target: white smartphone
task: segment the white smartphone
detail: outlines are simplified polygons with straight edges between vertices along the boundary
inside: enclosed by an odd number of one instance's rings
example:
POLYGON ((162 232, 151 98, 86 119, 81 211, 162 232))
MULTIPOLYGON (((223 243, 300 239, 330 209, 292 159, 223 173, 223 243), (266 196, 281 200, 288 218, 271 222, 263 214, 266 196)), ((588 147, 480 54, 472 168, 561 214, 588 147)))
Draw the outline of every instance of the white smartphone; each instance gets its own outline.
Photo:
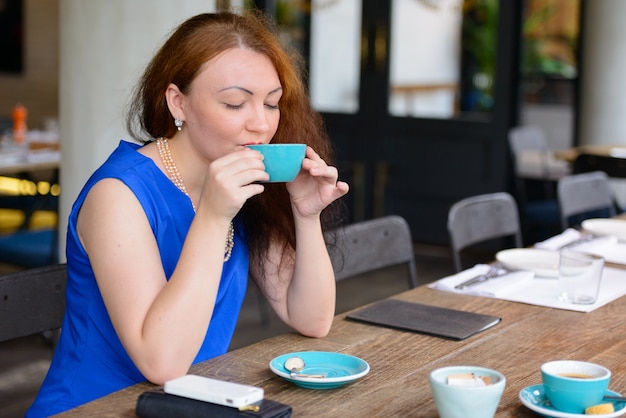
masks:
POLYGON ((219 380, 196 375, 185 375, 165 382, 164 387, 164 391, 171 394, 198 400, 236 408, 244 407, 259 401, 263 400, 264 394, 263 389, 258 387, 219 380))

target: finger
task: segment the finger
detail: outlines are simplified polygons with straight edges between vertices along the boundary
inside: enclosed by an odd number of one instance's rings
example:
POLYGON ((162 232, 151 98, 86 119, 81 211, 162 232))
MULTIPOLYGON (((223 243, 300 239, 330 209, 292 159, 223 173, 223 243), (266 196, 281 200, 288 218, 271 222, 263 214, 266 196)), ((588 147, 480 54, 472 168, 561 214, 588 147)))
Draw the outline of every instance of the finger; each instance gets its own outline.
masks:
POLYGON ((261 161, 263 160, 263 156, 260 152, 245 147, 241 147, 241 148, 235 151, 225 155, 222 157, 216 160, 216 162, 219 161, 225 164, 231 164, 235 161, 243 159, 255 159, 261 161))
POLYGON ((317 164, 327 165, 325 161, 310 147, 307 147, 306 157, 304 161, 304 162, 308 162, 309 164, 314 163, 312 164, 319 163, 317 164))
POLYGON ((337 181, 336 186, 337 189, 341 192, 341 196, 342 196, 348 193, 349 189, 349 187, 348 183, 341 181, 337 181))
POLYGON ((309 172, 312 176, 327 179, 327 181, 333 184, 337 182, 338 178, 338 171, 335 167, 324 164, 318 164, 316 163, 310 167, 309 172))
POLYGON ((256 195, 263 193, 265 189, 264 185, 260 183, 251 183, 241 188, 242 194, 243 192, 242 197, 244 198, 244 202, 256 195))
POLYGON ((239 157, 233 158, 225 158, 217 160, 213 163, 214 166, 216 179, 220 182, 226 184, 232 184, 240 186, 252 183, 253 182, 267 180, 269 176, 267 174, 262 159, 257 156, 255 151, 250 151, 253 153, 241 153, 239 157))

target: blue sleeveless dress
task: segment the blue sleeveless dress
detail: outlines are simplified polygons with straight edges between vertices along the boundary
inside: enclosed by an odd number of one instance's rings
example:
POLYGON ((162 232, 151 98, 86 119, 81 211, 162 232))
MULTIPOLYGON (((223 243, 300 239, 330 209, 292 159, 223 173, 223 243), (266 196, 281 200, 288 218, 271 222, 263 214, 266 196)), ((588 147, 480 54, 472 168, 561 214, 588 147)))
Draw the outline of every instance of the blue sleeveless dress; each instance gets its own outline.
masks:
MULTIPOLYGON (((87 194, 96 182, 105 178, 117 178, 124 182, 135 194, 143 207, 159 247, 166 277, 170 277, 174 270, 194 214, 190 199, 176 187, 150 159, 137 152, 139 145, 121 140, 118 146, 102 166, 89 179, 74 204, 69 217, 66 248, 68 273, 66 311, 60 339, 50 368, 35 401, 27 413, 26 417, 46 417, 72 408, 121 389, 146 380, 133 363, 117 336, 105 307, 86 252, 80 243, 76 229, 77 216, 87 194)), ((203 343, 194 361, 198 362, 226 353, 231 340, 246 290, 248 277, 248 250, 242 226, 235 218, 235 243, 231 257, 224 265, 213 315, 203 343)))

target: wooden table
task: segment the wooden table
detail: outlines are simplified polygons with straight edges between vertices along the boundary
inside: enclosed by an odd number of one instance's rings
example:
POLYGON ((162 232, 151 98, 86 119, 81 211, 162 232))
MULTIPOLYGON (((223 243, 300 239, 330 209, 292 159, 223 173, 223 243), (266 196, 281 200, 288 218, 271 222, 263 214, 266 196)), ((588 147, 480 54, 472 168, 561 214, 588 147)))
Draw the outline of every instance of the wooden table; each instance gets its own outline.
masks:
MULTIPOLYGON (((266 398, 292 405, 295 417, 438 417, 428 382, 428 374, 435 368, 452 365, 475 365, 500 370, 507 378, 506 388, 495 417, 538 417, 523 405, 517 396, 522 388, 541 382, 540 365, 548 360, 573 359, 597 362, 614 371, 610 388, 621 393, 626 392, 626 341, 623 337, 626 320, 626 298, 621 298, 590 313, 581 313, 486 298, 446 293, 422 286, 397 295, 398 299, 500 316, 503 320, 495 327, 462 341, 455 341, 358 323, 346 319, 344 314, 336 316, 330 335, 322 339, 310 339, 294 334, 281 335, 234 351, 192 367, 191 373, 260 386, 264 389, 266 398), (348 386, 330 390, 309 390, 300 388, 274 375, 267 366, 271 359, 281 354, 304 350, 336 351, 357 356, 367 361, 372 368, 369 374, 348 386)), ((64 413, 63 417, 134 417, 135 400, 143 391, 155 389, 154 385, 141 383, 64 413)))
MULTIPOLYGON (((26 157, 20 158, 3 158, 2 154, 0 154, 0 175, 7 176, 23 175, 25 173, 31 173, 40 171, 57 170, 59 169, 61 157, 60 154, 51 154, 45 158, 34 158, 30 159, 26 157)), ((33 151, 33 155, 37 156, 33 151)))
POLYGON ((555 156, 560 159, 573 163, 578 155, 583 153, 602 156, 608 156, 622 158, 626 158, 626 144, 598 144, 594 145, 583 145, 576 147, 555 152, 555 156))

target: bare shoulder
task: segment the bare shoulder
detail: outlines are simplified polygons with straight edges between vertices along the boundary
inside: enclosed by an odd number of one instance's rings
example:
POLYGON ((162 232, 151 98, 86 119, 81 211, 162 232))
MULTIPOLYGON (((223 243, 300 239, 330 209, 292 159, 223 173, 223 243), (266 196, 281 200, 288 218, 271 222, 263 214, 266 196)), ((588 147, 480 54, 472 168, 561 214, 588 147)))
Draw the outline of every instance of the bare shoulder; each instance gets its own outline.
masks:
POLYGON ((133 192, 121 180, 110 178, 98 181, 90 190, 79 212, 77 222, 77 228, 79 236, 83 245, 88 244, 89 235, 100 241, 107 232, 119 234, 125 230, 129 232, 145 216, 140 204, 133 192))
POLYGON ((102 215, 108 213, 114 213, 118 211, 125 212, 136 208, 140 208, 139 202, 129 187, 120 180, 112 178, 106 178, 97 182, 88 193, 82 206, 79 215, 79 219, 82 217, 88 217, 93 214, 102 215))

